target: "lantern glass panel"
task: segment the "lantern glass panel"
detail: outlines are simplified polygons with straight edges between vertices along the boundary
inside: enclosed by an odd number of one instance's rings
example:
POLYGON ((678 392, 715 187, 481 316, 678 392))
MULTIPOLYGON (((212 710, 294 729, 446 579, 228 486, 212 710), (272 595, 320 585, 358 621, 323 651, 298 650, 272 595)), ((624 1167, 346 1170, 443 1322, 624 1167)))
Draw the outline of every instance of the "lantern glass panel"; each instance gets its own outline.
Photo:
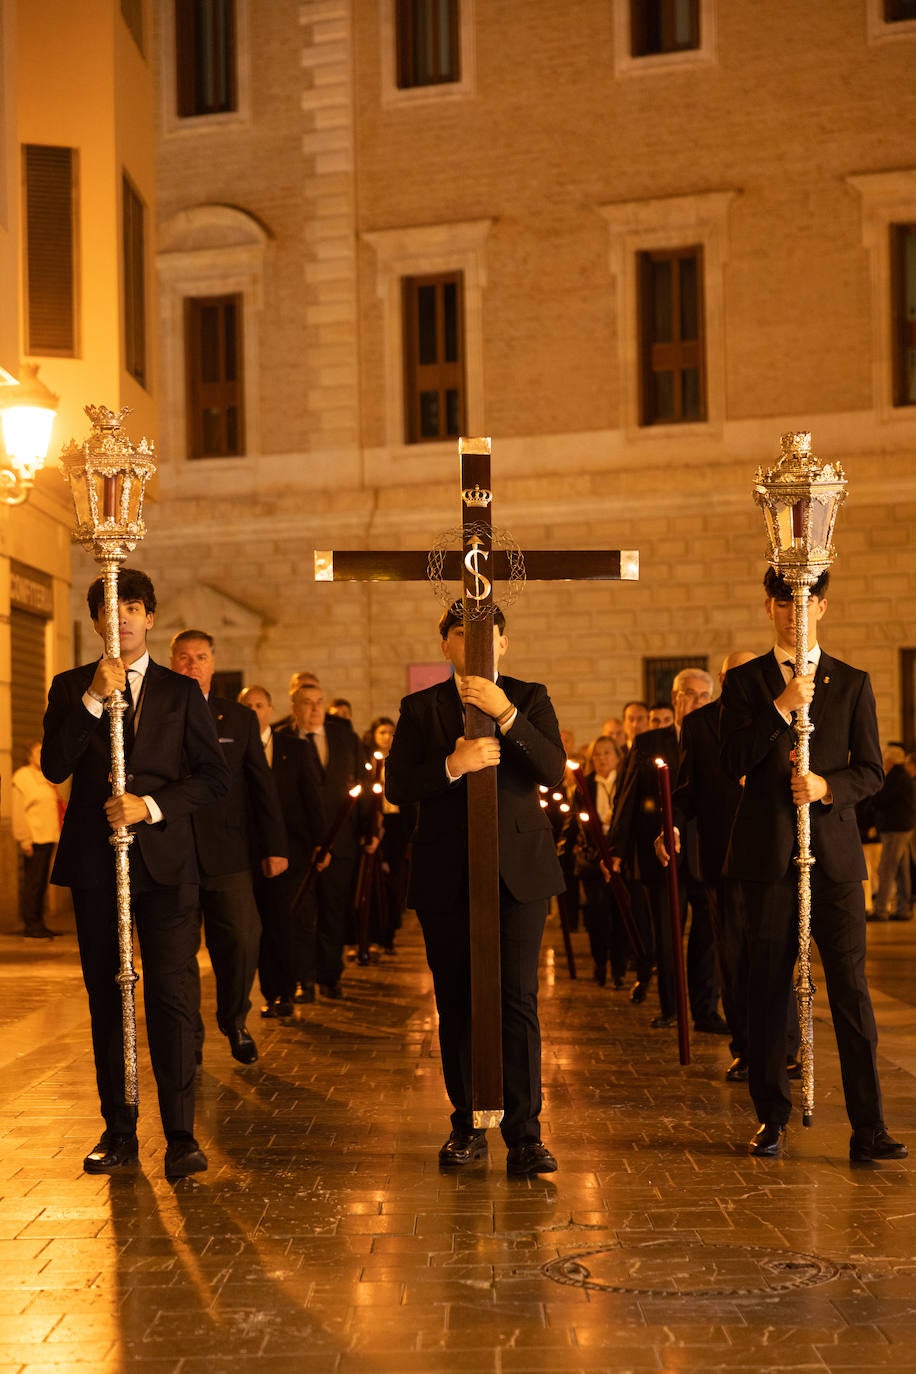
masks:
POLYGON ((831 497, 823 501, 816 500, 812 502, 811 529, 812 544, 819 548, 825 548, 829 538, 831 518, 834 502, 831 497))

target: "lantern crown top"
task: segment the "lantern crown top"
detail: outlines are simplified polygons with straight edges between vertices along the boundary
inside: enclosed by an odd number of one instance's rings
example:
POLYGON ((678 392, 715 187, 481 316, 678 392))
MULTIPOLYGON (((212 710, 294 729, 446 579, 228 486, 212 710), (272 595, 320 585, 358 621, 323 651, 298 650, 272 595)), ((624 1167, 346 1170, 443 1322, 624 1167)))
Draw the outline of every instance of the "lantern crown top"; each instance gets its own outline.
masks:
POLYGON ((131 413, 131 407, 124 405, 117 414, 108 407, 103 405, 96 406, 92 405, 85 405, 84 410, 94 429, 111 432, 120 430, 126 416, 131 413))
POLYGON ((763 509, 769 540, 768 560, 790 585, 810 585, 835 559, 832 537, 837 512, 846 495, 846 478, 840 463, 821 463, 813 452, 810 432, 783 432, 780 441, 780 455, 776 465, 767 470, 757 469, 753 499, 763 509))
POLYGON ((788 431, 781 434, 779 458, 775 466, 765 471, 761 468, 757 468, 756 481, 757 493, 761 488, 772 491, 781 487, 795 487, 809 485, 813 488, 822 488, 828 484, 836 484, 845 488, 846 479, 842 466, 838 463, 821 463, 812 450, 812 434, 807 431, 788 431))
POLYGON ((77 520, 73 538, 100 559, 121 563, 145 533, 141 512, 146 484, 156 471, 152 444, 145 437, 135 446, 121 425, 131 409, 126 406, 116 413, 105 405, 84 407, 93 431, 81 445, 74 438, 61 452, 60 459, 64 478, 70 484, 77 520))

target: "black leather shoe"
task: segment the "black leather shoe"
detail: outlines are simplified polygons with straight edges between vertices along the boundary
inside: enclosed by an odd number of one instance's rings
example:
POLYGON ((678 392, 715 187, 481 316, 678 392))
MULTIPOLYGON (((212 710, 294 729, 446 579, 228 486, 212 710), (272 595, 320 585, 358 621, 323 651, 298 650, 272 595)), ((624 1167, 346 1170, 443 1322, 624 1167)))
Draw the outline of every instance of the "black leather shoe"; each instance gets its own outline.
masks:
POLYGON ((617 991, 623 990, 625 986, 625 982, 624 978, 615 976, 613 979, 613 989, 617 991))
POLYGON ((725 1074, 725 1080, 732 1082, 744 1082, 748 1081, 749 1071, 747 1062, 743 1057, 737 1056, 732 1062, 725 1074))
POLYGON ((722 1035, 727 1035, 731 1033, 728 1025, 724 1018, 718 1013, 714 1013, 713 1015, 694 1022, 694 1028, 695 1032, 722 1035))
POLYGON ((749 1154, 760 1157, 779 1157, 783 1152, 785 1140, 785 1124, 773 1122, 765 1122, 760 1126, 748 1145, 749 1154))
POLYGON ((800 1060, 793 1058, 789 1058, 786 1062, 786 1067, 787 1077, 791 1080, 800 1080, 802 1076, 802 1066, 800 1060))
POLYGON ((633 1003, 640 1004, 645 1002, 648 992, 649 985, 647 981, 637 981, 633 986, 630 996, 633 1003))
POLYGON ((556 1159, 544 1144, 540 1141, 526 1143, 516 1146, 510 1147, 507 1154, 507 1174, 520 1177, 555 1172, 558 1167, 556 1159))
POLYGON ((23 932, 24 938, 37 939, 53 939, 55 935, 59 933, 52 930, 43 924, 38 924, 26 928, 23 932))
POLYGON ((593 969, 593 979, 600 987, 605 987, 607 978, 607 971, 606 967, 595 963, 593 969))
POLYGON ((84 1159, 83 1164, 84 1171, 91 1174, 110 1174, 138 1168, 138 1143, 136 1134, 119 1134, 106 1130, 98 1143, 84 1159))
POLYGON ((242 1064, 249 1065, 257 1061, 258 1057, 258 1052, 256 1044, 246 1027, 234 1028, 228 1032, 228 1039, 232 1057, 242 1064))
POLYGON ((207 1157, 193 1137, 187 1140, 168 1143, 165 1156, 164 1172, 167 1181, 174 1181, 208 1169, 207 1157))
POLYGON ((485 1130, 465 1132, 453 1129, 449 1138, 440 1149, 438 1159, 441 1167, 460 1167, 477 1160, 487 1157, 488 1148, 485 1130))
POLYGON ((656 1029, 665 1029, 678 1026, 677 1017, 673 1016, 667 1017, 660 1015, 653 1018, 650 1023, 650 1027, 656 1029))
POLYGON ((904 1159, 908 1157, 908 1150, 906 1146, 892 1138, 884 1126, 869 1128, 856 1128, 850 1139, 850 1160, 857 1162, 875 1162, 904 1159))
POLYGON ((261 1008, 261 1017, 265 1019, 275 1019, 286 1018, 292 1016, 294 1012, 293 1003, 288 999, 276 998, 270 1005, 266 1005, 261 1008))
POLYGON ((319 989, 322 996, 329 999, 336 1000, 342 999, 343 995, 341 986, 338 982, 333 984, 320 984, 319 989))
POLYGON ((315 992, 314 985, 309 984, 304 986, 300 984, 294 996, 293 1001, 298 1004, 310 1003, 315 1001, 315 992))

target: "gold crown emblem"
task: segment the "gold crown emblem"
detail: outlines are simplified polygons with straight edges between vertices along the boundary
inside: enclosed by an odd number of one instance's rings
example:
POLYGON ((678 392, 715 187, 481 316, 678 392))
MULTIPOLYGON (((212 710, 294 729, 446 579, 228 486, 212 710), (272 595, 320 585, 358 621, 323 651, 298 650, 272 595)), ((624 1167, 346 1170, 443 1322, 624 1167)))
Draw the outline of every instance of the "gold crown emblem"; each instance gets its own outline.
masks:
POLYGON ((471 507, 479 507, 486 508, 490 503, 492 499, 492 492, 481 488, 477 483, 473 489, 464 490, 462 494, 464 505, 471 507))

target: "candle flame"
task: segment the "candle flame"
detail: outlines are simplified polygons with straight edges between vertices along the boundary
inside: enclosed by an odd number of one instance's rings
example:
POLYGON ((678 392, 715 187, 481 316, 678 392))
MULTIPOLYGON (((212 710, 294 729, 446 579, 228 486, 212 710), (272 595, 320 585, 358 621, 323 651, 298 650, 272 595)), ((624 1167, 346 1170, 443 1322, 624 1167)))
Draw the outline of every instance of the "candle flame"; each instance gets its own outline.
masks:
POLYGON ((348 793, 351 798, 355 800, 362 792, 362 784, 357 784, 350 788, 348 793))

